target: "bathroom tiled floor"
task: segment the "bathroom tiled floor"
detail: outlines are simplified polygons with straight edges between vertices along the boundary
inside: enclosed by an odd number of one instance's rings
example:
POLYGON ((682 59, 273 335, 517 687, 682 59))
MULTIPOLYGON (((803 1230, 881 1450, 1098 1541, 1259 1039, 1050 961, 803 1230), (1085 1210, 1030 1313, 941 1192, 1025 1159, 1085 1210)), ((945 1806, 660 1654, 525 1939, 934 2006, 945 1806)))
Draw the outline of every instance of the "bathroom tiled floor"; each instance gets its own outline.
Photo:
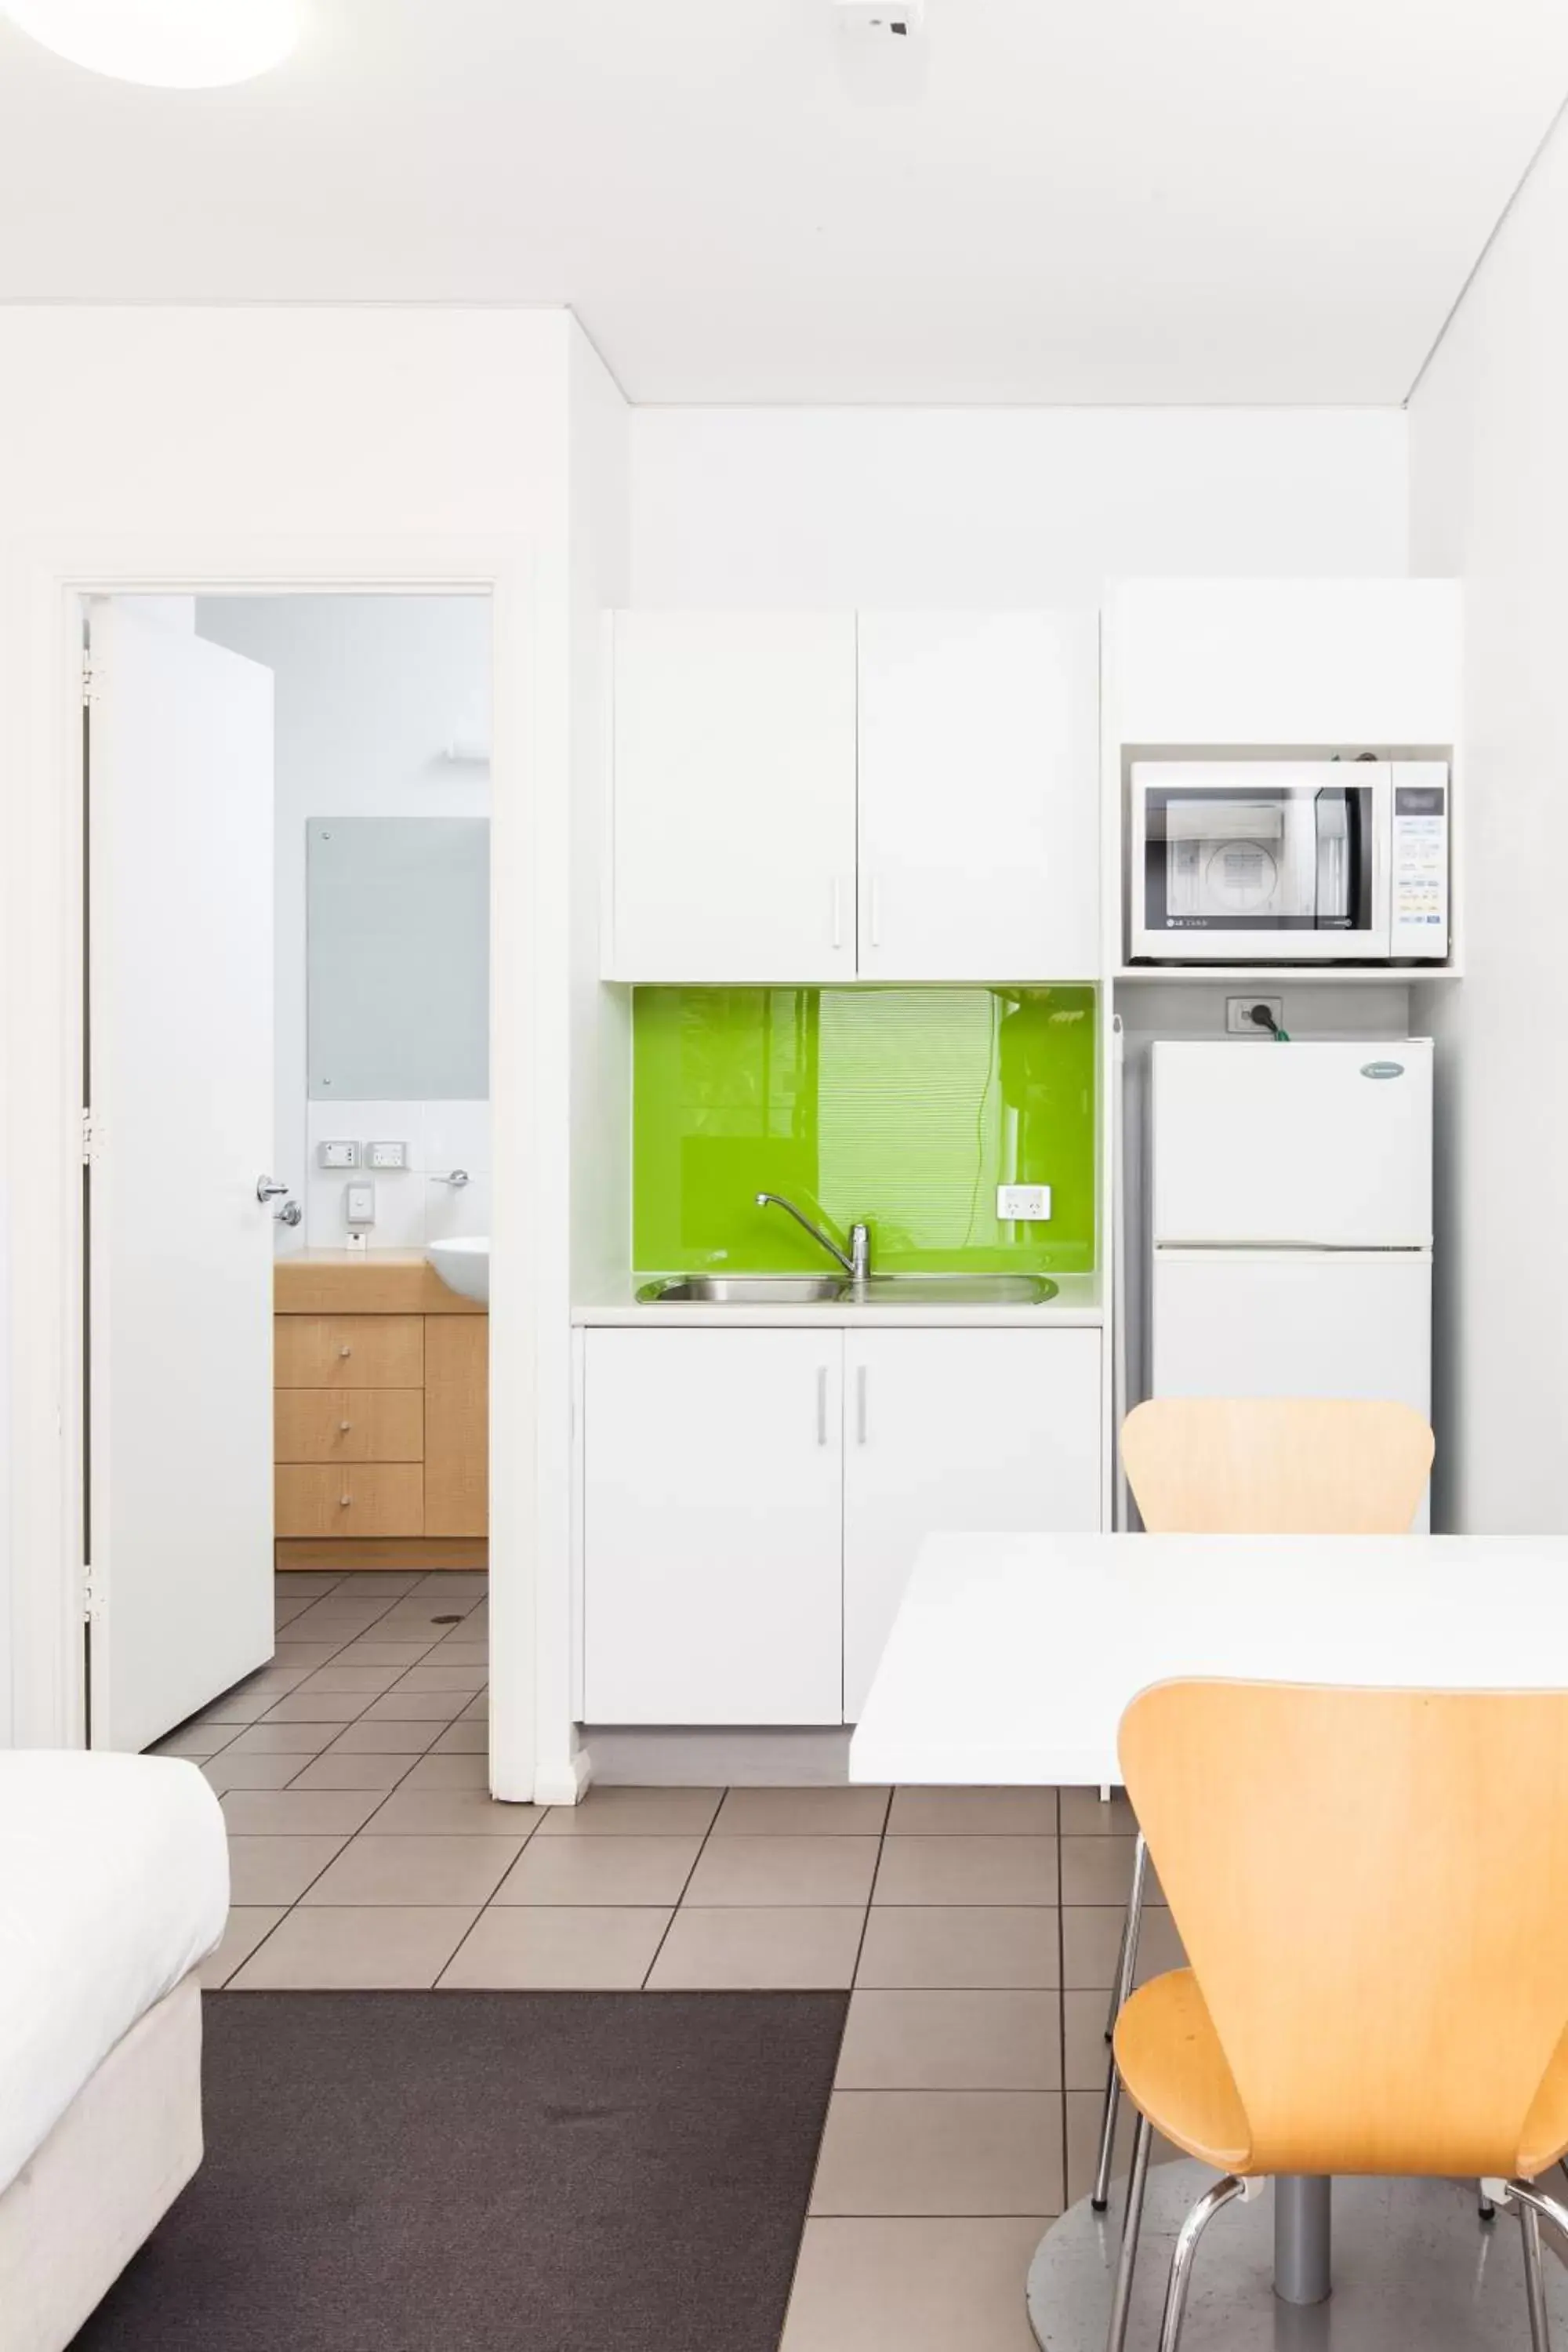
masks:
MULTIPOLYGON (((1088 2190, 1103 2079, 1105 2012, 1131 1866, 1131 1816, 1084 1790, 595 1789, 576 1810, 496 1805, 486 1793, 486 1609, 483 1574, 280 1576, 277 1660, 162 1746, 198 1759, 220 1794, 230 1829, 235 1908, 207 1981, 238 1992, 256 1988, 841 1989, 852 1997, 782 2352, 1032 2352, 1021 2283, 1045 2220, 1088 2190)), ((1146 1914, 1140 1973, 1155 1972, 1180 1956, 1166 1912, 1146 1914)))

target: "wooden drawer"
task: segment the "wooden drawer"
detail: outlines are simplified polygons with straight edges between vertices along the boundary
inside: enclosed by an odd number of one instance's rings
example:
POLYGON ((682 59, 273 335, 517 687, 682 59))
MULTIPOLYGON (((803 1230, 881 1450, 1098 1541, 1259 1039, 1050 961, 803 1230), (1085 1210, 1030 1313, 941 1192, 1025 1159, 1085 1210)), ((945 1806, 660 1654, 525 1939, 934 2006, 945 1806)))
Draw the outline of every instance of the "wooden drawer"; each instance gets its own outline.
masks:
POLYGON ((275 1532, 278 1538, 367 1537, 388 1538, 419 1536, 424 1532, 423 1469, 419 1464, 283 1465, 275 1470, 275 1532))
POLYGON ((424 1394, 419 1389, 279 1389, 275 1393, 275 1460, 282 1465, 341 1462, 395 1463, 421 1461, 424 1454, 424 1394))
POLYGON ((326 1317, 286 1315, 275 1318, 275 1385, 280 1389, 321 1389, 336 1388, 419 1389, 424 1385, 424 1318, 417 1316, 378 1315, 326 1317))

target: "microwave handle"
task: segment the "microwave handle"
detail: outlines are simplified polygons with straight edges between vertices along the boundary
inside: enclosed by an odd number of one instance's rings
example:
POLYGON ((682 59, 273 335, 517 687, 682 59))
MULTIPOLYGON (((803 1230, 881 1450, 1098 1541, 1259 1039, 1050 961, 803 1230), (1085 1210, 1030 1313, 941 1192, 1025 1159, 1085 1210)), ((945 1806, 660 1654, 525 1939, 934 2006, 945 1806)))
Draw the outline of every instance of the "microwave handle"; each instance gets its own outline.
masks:
POLYGON ((1367 770, 1371 785, 1371 862, 1370 921, 1367 951, 1373 957, 1388 957, 1392 951, 1392 881, 1393 772, 1390 764, 1380 762, 1367 770))

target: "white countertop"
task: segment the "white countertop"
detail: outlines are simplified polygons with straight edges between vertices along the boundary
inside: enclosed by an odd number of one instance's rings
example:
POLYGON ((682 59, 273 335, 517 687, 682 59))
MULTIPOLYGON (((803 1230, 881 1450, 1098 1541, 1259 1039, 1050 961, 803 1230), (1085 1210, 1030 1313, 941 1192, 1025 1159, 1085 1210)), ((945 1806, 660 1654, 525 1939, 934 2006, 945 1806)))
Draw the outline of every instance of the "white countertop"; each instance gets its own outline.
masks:
POLYGON ((1116 1727, 1130 1698, 1152 1683, 1184 1675, 1407 1687, 1568 1689, 1568 1537, 968 1536, 944 1533, 923 1544, 849 1749, 851 1781, 968 1785, 1094 1785, 1118 1781, 1116 1727))
POLYGON ((940 1304, 928 1299, 868 1304, 843 1298, 788 1306, 659 1302, 638 1303, 634 1293, 647 1276, 581 1299, 574 1305, 572 1320, 579 1326, 768 1327, 1099 1327, 1104 1319, 1099 1276, 1090 1274, 1058 1276, 1058 1296, 1042 1304, 940 1304))

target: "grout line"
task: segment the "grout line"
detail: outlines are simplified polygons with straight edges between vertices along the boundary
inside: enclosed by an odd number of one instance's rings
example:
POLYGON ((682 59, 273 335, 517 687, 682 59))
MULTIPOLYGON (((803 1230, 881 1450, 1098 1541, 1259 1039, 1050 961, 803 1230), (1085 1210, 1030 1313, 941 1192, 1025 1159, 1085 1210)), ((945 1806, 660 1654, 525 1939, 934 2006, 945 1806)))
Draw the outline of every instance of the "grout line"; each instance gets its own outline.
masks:
POLYGON ((1065 1899, 1061 1791, 1058 1786, 1056 1792, 1057 1829, 1057 1898, 1058 1990, 1060 2104, 1060 2210, 1067 2211, 1069 2202, 1068 2105, 1066 2040, 1065 1899))
POLYGON ((637 1990, 646 1990, 676 1919, 683 1906, 693 1877, 710 1840, 730 1790, 727 1786, 721 1790, 718 1803, 710 1822, 700 1842, 698 1850, 670 1912, 668 1920, 637 1990))
POLYGON ((859 1971, 877 1884, 883 1860, 893 1803, 897 1792, 896 1788, 890 1786, 879 1836, 878 1852, 869 1885, 851 1972, 848 1990, 851 2000, 858 1987, 859 1971))

